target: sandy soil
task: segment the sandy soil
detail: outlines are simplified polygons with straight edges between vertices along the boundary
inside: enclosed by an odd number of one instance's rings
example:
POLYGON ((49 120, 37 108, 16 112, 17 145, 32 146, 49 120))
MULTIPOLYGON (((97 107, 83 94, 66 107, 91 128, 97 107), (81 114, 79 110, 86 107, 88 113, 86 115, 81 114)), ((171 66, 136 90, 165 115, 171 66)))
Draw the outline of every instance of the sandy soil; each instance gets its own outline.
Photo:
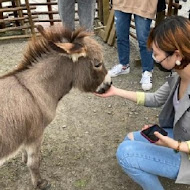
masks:
MULTIPOLYGON (((142 107, 123 99, 115 97, 104 99, 97 97, 92 94, 81 93, 76 89, 74 89, 60 101, 55 120, 49 125, 45 131, 42 152, 41 173, 43 177, 50 181, 51 185, 51 190, 138 190, 142 189, 136 184, 125 174, 118 165, 116 160, 115 153, 118 145, 123 139, 128 132, 141 129, 144 124, 157 123, 158 115, 160 108, 148 108, 142 107)), ((4 164, 0 169, 0 190, 33 190, 30 180, 30 176, 27 167, 21 161, 21 155, 19 155, 4 164)), ((0 41, 0 74, 3 74, 18 64, 22 57, 27 42, 24 40, 0 41)), ((120 76, 113 79, 114 85, 129 90, 141 90, 139 82, 141 78, 141 67, 133 61, 139 56, 138 47, 136 41, 132 40, 131 47, 131 74, 120 76)), ((106 66, 108 69, 118 62, 117 57, 117 50, 113 47, 104 44, 100 38, 95 38, 102 44, 104 52, 106 66)), ((153 91, 163 84, 168 73, 162 72, 155 66, 153 77, 153 91)), ((190 190, 190 186, 175 184, 172 180, 160 178, 166 190, 190 190)))

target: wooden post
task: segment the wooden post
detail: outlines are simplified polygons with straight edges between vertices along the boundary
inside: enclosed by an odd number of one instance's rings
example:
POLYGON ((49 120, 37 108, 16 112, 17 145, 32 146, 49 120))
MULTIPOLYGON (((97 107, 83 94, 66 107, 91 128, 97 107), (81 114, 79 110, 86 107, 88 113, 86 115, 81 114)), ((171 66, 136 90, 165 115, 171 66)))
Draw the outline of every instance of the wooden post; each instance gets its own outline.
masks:
POLYGON ((159 24, 165 17, 165 10, 161 12, 158 12, 156 15, 155 26, 159 24))
MULTIPOLYGON (((50 21, 50 25, 54 25, 53 18, 53 14, 51 13, 52 11, 52 5, 50 4, 46 5, 48 6, 48 12, 50 13, 48 13, 50 21)), ((47 0, 47 3, 51 3, 51 0, 47 0)))
POLYGON ((167 16, 171 16, 172 14, 172 8, 173 0, 169 0, 168 5, 168 9, 167 16))
POLYGON ((107 42, 108 39, 111 31, 114 24, 114 12, 113 8, 110 12, 109 19, 108 17, 107 25, 106 25, 104 34, 103 39, 104 42, 107 42))
POLYGON ((109 6, 109 0, 102 0, 103 10, 103 25, 106 25, 109 17, 109 11, 110 13, 109 6))
POLYGON ((97 4, 98 2, 98 17, 101 23, 103 23, 103 4, 102 0, 98 0, 97 4))
POLYGON ((30 9, 29 0, 25 0, 27 10, 28 14, 29 22, 31 29, 31 33, 34 35, 35 34, 34 25, 32 18, 31 10, 30 9))
MULTIPOLYGON (((4 23, 0 23, 0 29, 5 28, 5 24, 4 23)), ((4 19, 3 14, 3 12, 0 12, 0 19, 4 19)), ((0 3, 0 10, 2 7, 2 3, 0 3)))
MULTIPOLYGON (((18 15, 21 19, 23 16, 23 11, 22 10, 18 10, 18 15)), ((21 3, 20 0, 16 0, 15 3, 17 7, 21 7, 21 3)), ((20 20, 19 25, 19 26, 23 26, 24 24, 24 20, 20 20)), ((26 34, 26 30, 25 30, 21 32, 25 33, 23 34, 26 34)))
POLYGON ((116 32, 115 25, 113 24, 109 37, 107 43, 112 46, 113 46, 116 38, 116 32))
MULTIPOLYGON (((18 18, 18 13, 15 9, 15 11, 13 11, 14 17, 17 18, 18 18)), ((12 7, 15 8, 18 6, 16 4, 15 1, 11 1, 12 3, 12 7)), ((17 20, 15 23, 16 23, 16 26, 20 26, 20 24, 17 20)))

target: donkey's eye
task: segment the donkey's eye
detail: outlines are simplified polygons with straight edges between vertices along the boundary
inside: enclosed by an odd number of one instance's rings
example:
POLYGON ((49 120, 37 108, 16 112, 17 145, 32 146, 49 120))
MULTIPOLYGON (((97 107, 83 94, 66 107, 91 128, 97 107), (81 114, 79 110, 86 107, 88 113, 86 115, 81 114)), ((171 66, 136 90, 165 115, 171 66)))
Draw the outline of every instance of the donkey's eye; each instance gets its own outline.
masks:
POLYGON ((98 67, 102 66, 102 63, 98 62, 94 64, 94 67, 98 68, 98 67))

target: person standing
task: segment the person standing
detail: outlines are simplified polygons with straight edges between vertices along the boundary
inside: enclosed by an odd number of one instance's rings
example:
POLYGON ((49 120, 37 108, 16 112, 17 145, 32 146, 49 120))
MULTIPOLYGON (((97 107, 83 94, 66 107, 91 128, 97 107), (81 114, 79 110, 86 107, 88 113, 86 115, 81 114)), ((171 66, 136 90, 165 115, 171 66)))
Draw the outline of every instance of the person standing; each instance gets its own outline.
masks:
POLYGON ((142 67, 142 77, 140 82, 143 90, 150 90, 152 87, 152 77, 153 65, 152 52, 147 49, 147 41, 150 30, 151 22, 155 17, 157 9, 158 0, 134 0, 113 0, 113 7, 115 15, 115 21, 117 40, 118 55, 119 59, 119 64, 115 65, 109 72, 111 77, 115 77, 122 74, 128 74, 130 71, 130 44, 129 37, 131 18, 134 14, 134 18, 137 38, 140 50, 140 54, 142 67))
MULTIPOLYGON (((78 6, 78 10, 79 22, 80 26, 84 28, 89 31, 91 31, 93 30, 93 26, 95 10, 95 6, 96 0, 77 0, 78 6)), ((75 30, 75 0, 58 0, 58 9, 60 17, 62 21, 63 25, 72 30, 75 30)))

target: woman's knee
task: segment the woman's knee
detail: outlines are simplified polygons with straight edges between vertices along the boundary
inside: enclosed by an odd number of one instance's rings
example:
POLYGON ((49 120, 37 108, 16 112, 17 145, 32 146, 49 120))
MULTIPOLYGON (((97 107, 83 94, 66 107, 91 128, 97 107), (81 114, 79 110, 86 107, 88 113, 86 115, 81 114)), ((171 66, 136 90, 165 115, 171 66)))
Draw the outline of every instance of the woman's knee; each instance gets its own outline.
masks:
POLYGON ((127 136, 130 140, 134 140, 134 137, 133 132, 130 132, 127 136))
POLYGON ((126 159, 127 155, 129 155, 131 151, 133 148, 132 149, 132 144, 130 140, 126 141, 124 141, 121 143, 119 145, 116 152, 116 157, 119 163, 123 160, 126 159))
POLYGON ((134 136, 133 132, 129 132, 131 133, 128 133, 124 139, 124 141, 130 140, 134 140, 134 136))

